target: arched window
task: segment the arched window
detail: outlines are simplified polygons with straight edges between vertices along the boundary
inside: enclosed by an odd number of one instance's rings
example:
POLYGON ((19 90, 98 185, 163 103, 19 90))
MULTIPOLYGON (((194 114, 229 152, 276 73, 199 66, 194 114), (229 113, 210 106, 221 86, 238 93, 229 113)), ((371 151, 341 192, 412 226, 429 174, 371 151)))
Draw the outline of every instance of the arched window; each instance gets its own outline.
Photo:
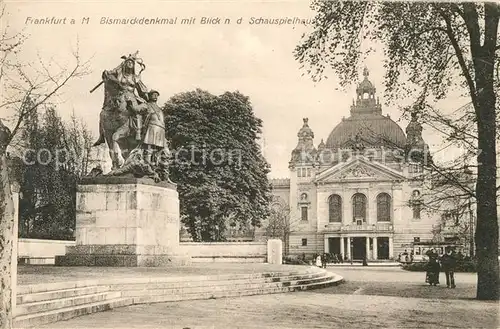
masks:
POLYGON ((365 195, 360 193, 358 193, 353 196, 353 221, 360 220, 360 219, 364 221, 366 220, 366 205, 367 201, 365 195))
POLYGON ((391 196, 386 193, 382 193, 377 196, 377 221, 390 221, 391 219, 391 196))
POLYGON ((328 200, 329 206, 329 222, 341 222, 342 220, 342 201, 340 196, 338 195, 331 195, 328 200))

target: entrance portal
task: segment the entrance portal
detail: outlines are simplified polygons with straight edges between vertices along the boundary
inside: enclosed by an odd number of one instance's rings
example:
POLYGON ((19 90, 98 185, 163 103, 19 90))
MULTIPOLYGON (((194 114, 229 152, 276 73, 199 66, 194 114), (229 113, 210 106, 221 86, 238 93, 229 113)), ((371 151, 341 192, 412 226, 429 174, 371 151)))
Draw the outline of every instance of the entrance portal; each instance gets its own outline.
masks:
POLYGON ((361 260, 364 258, 366 251, 366 238, 364 237, 353 237, 355 238, 351 238, 352 242, 352 259, 355 260, 361 260))
POLYGON ((380 237, 377 239, 378 251, 378 259, 389 259, 389 238, 387 237, 380 237))
POLYGON ((340 238, 336 238, 334 237, 332 238, 328 238, 328 250, 330 254, 335 254, 339 255, 340 253, 340 238))

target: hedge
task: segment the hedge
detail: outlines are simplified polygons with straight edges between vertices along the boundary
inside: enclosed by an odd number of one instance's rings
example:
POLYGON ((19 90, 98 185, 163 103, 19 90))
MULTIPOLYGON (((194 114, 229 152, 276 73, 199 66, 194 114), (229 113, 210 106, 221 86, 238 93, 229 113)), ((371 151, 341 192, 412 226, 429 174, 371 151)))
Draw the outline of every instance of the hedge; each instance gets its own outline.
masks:
MULTIPOLYGON (((477 272, 477 268, 476 261, 474 260, 467 260, 465 261, 461 261, 457 262, 455 269, 455 272, 477 272)), ((427 269, 427 262, 416 262, 414 263, 406 264, 402 264, 401 267, 405 270, 410 271, 425 272, 427 269)), ((445 272, 442 269, 441 272, 445 272)))

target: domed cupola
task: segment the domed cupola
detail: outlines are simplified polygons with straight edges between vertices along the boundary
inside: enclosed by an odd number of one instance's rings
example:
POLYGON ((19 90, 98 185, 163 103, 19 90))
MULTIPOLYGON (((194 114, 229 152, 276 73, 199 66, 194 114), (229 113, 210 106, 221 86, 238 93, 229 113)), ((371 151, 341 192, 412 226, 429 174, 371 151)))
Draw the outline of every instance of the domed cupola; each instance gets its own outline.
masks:
POLYGON ((368 148, 375 147, 383 147, 404 149, 406 142, 406 137, 401 127, 388 116, 382 115, 382 110, 380 102, 376 95, 376 89, 369 79, 369 72, 366 66, 363 72, 364 79, 358 86, 356 90, 357 97, 351 106, 350 113, 350 117, 344 118, 331 132, 326 142, 326 147, 330 149, 347 148, 351 148, 355 145, 354 141, 359 140, 363 142, 364 146, 368 148))
POLYGON ((316 153, 316 149, 314 147, 313 142, 314 134, 312 130, 308 125, 308 118, 304 118, 302 127, 297 134, 298 138, 298 143, 296 147, 292 152, 292 156, 291 161, 294 162, 298 161, 303 162, 309 162, 314 161, 314 157, 316 153))
POLYGON ((372 83, 368 78, 369 76, 369 71, 365 66, 363 73, 364 78, 362 82, 357 86, 356 92, 357 96, 356 101, 351 107, 351 115, 368 114, 381 114, 381 106, 378 99, 375 98, 376 89, 372 83))

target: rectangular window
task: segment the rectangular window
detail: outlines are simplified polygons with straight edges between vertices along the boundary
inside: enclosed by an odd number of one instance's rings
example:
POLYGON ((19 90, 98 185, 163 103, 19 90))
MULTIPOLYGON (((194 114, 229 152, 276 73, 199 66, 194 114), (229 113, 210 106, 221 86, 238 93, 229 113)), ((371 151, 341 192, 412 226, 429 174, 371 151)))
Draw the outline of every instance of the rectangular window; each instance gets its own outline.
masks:
POLYGON ((307 246, 307 240, 308 239, 304 238, 302 240, 302 246, 307 246))
POLYGON ((301 207, 301 220, 303 221, 307 221, 308 219, 308 207, 301 207))
POLYGON ((301 168, 298 168, 297 171, 297 177, 301 177, 301 168))
POLYGON ((312 170, 313 169, 309 168, 307 170, 307 177, 311 177, 312 170))
POLYGON ((415 243, 419 243, 420 241, 420 237, 414 237, 414 241, 415 243))

